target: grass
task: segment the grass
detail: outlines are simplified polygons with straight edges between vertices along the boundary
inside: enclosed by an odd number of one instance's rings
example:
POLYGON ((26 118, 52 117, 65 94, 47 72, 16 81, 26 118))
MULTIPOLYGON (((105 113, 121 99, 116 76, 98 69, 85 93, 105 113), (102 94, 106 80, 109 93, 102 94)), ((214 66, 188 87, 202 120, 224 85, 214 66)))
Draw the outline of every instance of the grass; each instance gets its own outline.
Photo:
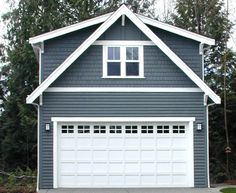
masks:
POLYGON ((224 188, 220 190, 220 192, 225 193, 236 193, 236 188, 224 188))

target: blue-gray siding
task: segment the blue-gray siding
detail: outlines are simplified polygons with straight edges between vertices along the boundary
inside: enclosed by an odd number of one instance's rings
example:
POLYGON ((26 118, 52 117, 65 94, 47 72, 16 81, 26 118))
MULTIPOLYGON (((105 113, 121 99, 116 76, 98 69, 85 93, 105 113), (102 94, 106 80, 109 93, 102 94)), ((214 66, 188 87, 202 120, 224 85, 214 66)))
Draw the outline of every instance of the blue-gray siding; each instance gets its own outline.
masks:
MULTIPOLYGON (((189 86, 192 84, 188 78, 177 67, 173 67, 170 74, 169 66, 174 66, 174 64, 162 51, 157 48, 145 47, 145 53, 144 57, 145 75, 150 80, 140 81, 137 84, 149 86, 159 84, 164 86, 171 85, 174 81, 176 85, 171 86, 189 86), (156 73, 150 73, 150 68, 156 69, 156 73), (164 67, 162 71, 158 73, 157 71, 159 67, 164 67), (158 83, 154 82, 158 80, 158 83)), ((42 56, 42 81, 71 54, 89 35, 96 30, 99 25, 93 26, 49 40, 45 42, 45 50, 42 56)), ((199 42, 194 41, 153 27, 150 27, 153 31, 160 38, 199 76, 202 77, 201 55, 199 55, 199 42)), ((102 72, 102 51, 101 46, 93 46, 93 48, 89 49, 69 68, 78 71, 81 65, 90 64, 87 70, 84 71, 86 77, 90 80, 86 86, 90 86, 94 83, 92 80, 96 81, 96 84, 109 86, 113 86, 114 83, 133 85, 138 80, 128 80, 116 81, 105 79, 107 80, 101 80, 102 72), (77 66, 77 68, 73 67, 72 66, 77 66)), ((149 40, 132 22, 127 19, 125 27, 120 25, 121 21, 119 20, 112 25, 98 40, 149 40)), ((67 85, 77 86, 77 84, 81 84, 84 82, 78 83, 74 83, 80 78, 75 72, 70 75, 69 82, 64 82, 60 81, 60 86, 67 85)), ((67 70, 71 72, 73 70, 69 69, 67 70)))
POLYGON ((206 167, 207 163, 206 156, 206 124, 205 119, 206 115, 205 108, 203 105, 203 93, 44 93, 43 98, 43 105, 40 109, 40 118, 41 116, 40 125, 40 189, 53 188, 53 131, 47 132, 44 130, 45 123, 51 123, 51 117, 113 117, 121 116, 128 117, 130 116, 135 117, 196 117, 196 120, 194 124, 194 171, 195 187, 207 187, 207 172, 206 167), (196 123, 202 123, 204 129, 200 132, 196 131, 196 123))
POLYGON ((102 78, 103 74, 102 73, 103 66, 102 61, 102 46, 91 46, 88 50, 67 69, 51 86, 54 87, 68 87, 68 85, 71 87, 92 87, 97 86, 112 87, 116 86, 129 87, 196 87, 196 86, 189 77, 182 72, 160 49, 155 46, 144 46, 144 74, 145 78, 137 79, 112 79, 102 78))

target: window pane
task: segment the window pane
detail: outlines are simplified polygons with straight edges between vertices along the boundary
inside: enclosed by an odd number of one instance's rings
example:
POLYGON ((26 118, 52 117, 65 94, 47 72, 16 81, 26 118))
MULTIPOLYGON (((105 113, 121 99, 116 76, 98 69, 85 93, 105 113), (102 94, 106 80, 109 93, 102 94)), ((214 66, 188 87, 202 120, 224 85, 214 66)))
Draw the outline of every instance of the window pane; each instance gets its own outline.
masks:
POLYGON ((108 76, 120 76, 120 62, 108 62, 107 66, 108 64, 108 76))
POLYGON ((139 63, 137 62, 126 62, 126 75, 129 76, 138 76, 139 74, 139 63))
POLYGON ((120 48, 118 47, 108 47, 108 60, 120 60, 120 48))
POLYGON ((138 47, 127 47, 126 50, 126 60, 138 60, 138 47))

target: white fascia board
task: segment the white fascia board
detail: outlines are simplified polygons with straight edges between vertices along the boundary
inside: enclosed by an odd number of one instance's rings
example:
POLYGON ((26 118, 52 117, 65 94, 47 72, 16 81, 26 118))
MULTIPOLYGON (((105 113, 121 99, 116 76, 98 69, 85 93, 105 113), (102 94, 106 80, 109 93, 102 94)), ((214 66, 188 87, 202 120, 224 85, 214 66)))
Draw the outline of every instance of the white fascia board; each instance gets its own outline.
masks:
POLYGON ((51 120, 53 122, 191 122, 195 121, 195 117, 52 117, 51 120))
POLYGON ((204 43, 208 45, 215 45, 215 40, 198 34, 196 33, 191 32, 178 27, 161 22, 144 16, 137 14, 136 14, 138 18, 146 24, 162 29, 178 35, 194 40, 199 42, 204 43))
POLYGON ((72 25, 55 30, 47 33, 42 34, 38 36, 33 37, 29 39, 29 43, 32 44, 38 43, 50 39, 66 34, 72 32, 88 27, 94 25, 104 22, 108 18, 110 17, 112 13, 110 13, 90 19, 77 23, 72 25))
POLYGON ((120 16, 125 15, 148 37, 155 43, 157 47, 161 49, 184 73, 212 99, 216 104, 220 104, 220 97, 215 94, 192 70, 170 49, 167 45, 152 32, 141 20, 124 5, 122 5, 119 9, 108 18, 104 23, 100 25, 100 27, 85 40, 71 55, 56 69, 36 88, 32 94, 27 97, 26 102, 31 103, 50 86, 50 84, 60 76, 79 56, 90 46, 117 20, 120 16))
POLYGON ((145 87, 50 87, 46 89, 45 92, 137 92, 141 93, 152 92, 169 92, 167 93, 184 92, 188 93, 191 92, 202 92, 202 90, 200 88, 196 87, 197 88, 176 87, 147 87, 149 88, 145 87))

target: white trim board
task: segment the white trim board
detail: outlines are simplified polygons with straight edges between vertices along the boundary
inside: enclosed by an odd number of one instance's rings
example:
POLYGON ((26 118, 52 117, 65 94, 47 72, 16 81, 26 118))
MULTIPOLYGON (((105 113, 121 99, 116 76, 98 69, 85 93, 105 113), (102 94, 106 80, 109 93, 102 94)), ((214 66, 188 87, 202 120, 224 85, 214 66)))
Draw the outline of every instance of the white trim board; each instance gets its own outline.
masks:
POLYGON ((67 34, 68 33, 76 31, 90 26, 98 24, 103 22, 112 15, 112 13, 108 13, 94 18, 83 21, 78 23, 55 30, 30 38, 29 41, 30 44, 34 44, 45 41, 46 40, 50 39, 67 34))
MULTIPOLYGON (((29 43, 32 44, 38 43, 50 39, 63 35, 94 25, 101 23, 102 23, 108 19, 112 14, 113 13, 110 13, 90 19, 81 22, 65 27, 49 32, 33 37, 29 39, 29 43)), ((139 14, 135 15, 146 24, 156 27, 175 34, 194 40, 203 43, 210 45, 214 45, 215 44, 215 40, 186 30, 181 28, 158 21, 157 20, 146 17, 139 14)))
POLYGON ((53 122, 191 122, 195 121, 195 117, 52 117, 51 120, 53 122))
POLYGON ((70 65, 90 46, 112 25, 115 21, 123 15, 126 15, 142 32, 146 34, 146 36, 172 60, 191 80, 200 88, 217 104, 221 103, 220 97, 215 94, 192 70, 158 37, 133 13, 124 5, 123 5, 114 13, 94 32, 69 56, 66 60, 47 77, 27 98, 27 103, 31 103, 51 85, 70 65))
POLYGON ((199 88, 187 88, 179 87, 181 88, 167 87, 158 87, 160 88, 152 87, 111 87, 50 87, 46 89, 45 92, 201 92, 203 91, 199 88))
POLYGON ((157 46, 151 41, 119 41, 113 40, 115 41, 111 40, 99 40, 95 41, 92 45, 96 45, 109 46, 157 46))

